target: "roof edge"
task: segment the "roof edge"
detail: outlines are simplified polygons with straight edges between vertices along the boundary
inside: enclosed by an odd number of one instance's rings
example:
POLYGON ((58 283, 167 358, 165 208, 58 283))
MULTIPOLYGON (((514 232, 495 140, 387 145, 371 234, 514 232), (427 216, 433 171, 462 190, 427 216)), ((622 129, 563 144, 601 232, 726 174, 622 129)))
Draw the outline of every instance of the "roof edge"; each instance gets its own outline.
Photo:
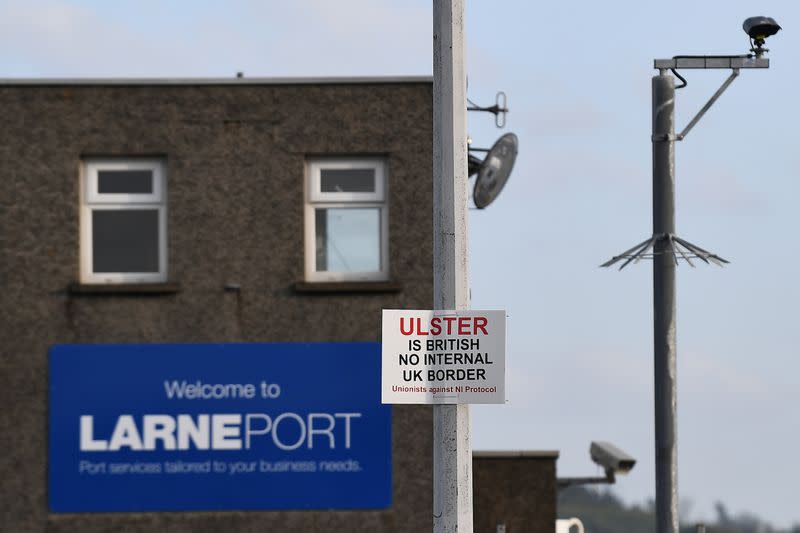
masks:
POLYGON ((556 450, 544 450, 540 451, 522 450, 504 450, 500 451, 483 450, 479 451, 473 451, 473 458, 515 459, 522 458, 558 459, 560 452, 556 450))
POLYGON ((363 84, 417 84, 432 83, 432 76, 375 76, 373 77, 285 77, 263 78, 256 77, 250 78, 245 77, 221 78, 0 78, 0 86, 71 86, 75 85, 84 86, 211 86, 215 85, 230 86, 241 85, 245 86, 256 85, 340 85, 363 84))

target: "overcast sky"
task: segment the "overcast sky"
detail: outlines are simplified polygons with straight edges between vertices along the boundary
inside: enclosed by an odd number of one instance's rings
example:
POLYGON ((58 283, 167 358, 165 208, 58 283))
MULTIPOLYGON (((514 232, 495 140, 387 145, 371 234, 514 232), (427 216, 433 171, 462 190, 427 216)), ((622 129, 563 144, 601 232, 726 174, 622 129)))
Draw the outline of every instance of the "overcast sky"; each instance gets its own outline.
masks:
MULTIPOLYGON (((643 502, 654 494, 651 264, 631 265, 620 273, 597 265, 651 235, 650 79, 653 59, 682 54, 739 54, 750 47, 740 24, 748 15, 770 15, 785 28, 767 43, 773 64, 769 71, 745 71, 677 149, 677 234, 733 262, 728 267, 679 267, 678 280, 679 483, 683 509, 692 519, 713 518, 713 502, 720 499, 733 511, 750 510, 783 527, 800 519, 796 481, 798 477, 800 336, 797 275, 800 247, 797 200, 800 196, 797 95, 800 36, 797 26, 800 4, 792 0, 752 2, 679 0, 658 4, 638 1, 552 2, 467 0, 469 96, 479 104, 491 105, 498 89, 509 94, 508 129, 520 137, 520 154, 510 182, 497 201, 484 211, 471 211, 472 307, 508 310, 508 405, 474 407, 475 449, 557 449, 559 476, 597 474, 587 452, 590 440, 610 440, 640 460, 631 475, 619 479, 615 489, 629 502, 643 502)), ((273 76, 428 75, 432 73, 432 5, 426 0, 160 1, 0 1, 0 77, 146 77, 273 76)), ((725 71, 685 72, 690 85, 677 93, 677 127, 681 129, 727 76, 725 71)), ((470 114, 470 132, 476 146, 489 147, 503 131, 495 129, 491 115, 470 114)))

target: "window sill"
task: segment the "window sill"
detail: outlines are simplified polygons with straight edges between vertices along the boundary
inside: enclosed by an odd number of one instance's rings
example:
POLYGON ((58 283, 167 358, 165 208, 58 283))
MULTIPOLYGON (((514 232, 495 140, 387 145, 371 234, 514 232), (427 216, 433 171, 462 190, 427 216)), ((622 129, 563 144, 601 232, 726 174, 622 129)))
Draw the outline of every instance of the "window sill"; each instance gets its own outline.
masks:
POLYGON ((89 284, 74 282, 67 287, 70 294, 87 295, 107 294, 116 295, 165 295, 178 293, 181 289, 180 284, 176 282, 150 283, 118 283, 96 284, 89 284))
POLYGON ((402 291, 402 284, 390 281, 355 281, 333 282, 313 282, 299 281, 294 283, 294 291, 300 293, 394 293, 402 291))

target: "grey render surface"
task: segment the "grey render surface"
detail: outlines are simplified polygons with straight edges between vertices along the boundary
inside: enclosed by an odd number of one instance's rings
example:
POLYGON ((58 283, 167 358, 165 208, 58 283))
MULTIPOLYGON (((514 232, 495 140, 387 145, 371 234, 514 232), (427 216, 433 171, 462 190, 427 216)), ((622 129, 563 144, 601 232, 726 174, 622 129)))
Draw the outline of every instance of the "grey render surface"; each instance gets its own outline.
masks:
POLYGON ((384 511, 367 511, 50 514, 47 507, 47 347, 59 343, 139 343, 379 341, 381 308, 428 308, 432 301, 431 181, 432 169, 432 85, 423 79, 389 83, 374 80, 361 83, 134 84, 70 83, 0 85, 0 329, 0 449, 4 450, 0 466, 0 531, 426 531, 431 526, 431 411, 425 406, 393 407, 393 507, 384 511), (167 162, 169 281, 178 285, 175 293, 84 293, 69 289, 79 275, 79 171, 82 158, 94 156, 158 156, 167 162), (331 291, 319 293, 294 290, 304 273, 303 245, 304 163, 310 156, 362 155, 385 156, 389 170, 390 278, 400 289, 392 292, 331 291), (226 283, 241 286, 238 292, 224 291, 226 283))

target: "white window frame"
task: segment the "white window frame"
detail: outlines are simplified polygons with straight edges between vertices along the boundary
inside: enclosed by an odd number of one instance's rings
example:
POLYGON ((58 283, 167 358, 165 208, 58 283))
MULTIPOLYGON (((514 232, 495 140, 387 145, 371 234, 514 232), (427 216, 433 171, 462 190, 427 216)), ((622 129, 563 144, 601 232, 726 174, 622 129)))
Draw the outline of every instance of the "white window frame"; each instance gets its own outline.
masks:
POLYGON ((308 160, 306 164, 305 239, 305 280, 311 282, 372 281, 385 281, 389 279, 388 185, 387 166, 385 160, 380 158, 320 158, 308 160), (380 270, 361 272, 329 272, 316 270, 316 208, 379 208, 380 240, 380 270), (321 170, 326 169, 362 169, 367 168, 375 170, 375 190, 371 192, 322 192, 321 187, 321 170))
POLYGON ((166 179, 166 168, 163 160, 155 159, 94 158, 83 160, 81 165, 80 188, 80 237, 80 283, 95 284, 146 283, 167 282, 166 179), (97 273, 93 272, 93 240, 92 215, 93 211, 112 210, 134 210, 144 208, 158 210, 159 267, 157 272, 141 272, 97 273), (105 170, 151 170, 153 174, 153 189, 150 194, 99 193, 98 185, 98 173, 105 170))

